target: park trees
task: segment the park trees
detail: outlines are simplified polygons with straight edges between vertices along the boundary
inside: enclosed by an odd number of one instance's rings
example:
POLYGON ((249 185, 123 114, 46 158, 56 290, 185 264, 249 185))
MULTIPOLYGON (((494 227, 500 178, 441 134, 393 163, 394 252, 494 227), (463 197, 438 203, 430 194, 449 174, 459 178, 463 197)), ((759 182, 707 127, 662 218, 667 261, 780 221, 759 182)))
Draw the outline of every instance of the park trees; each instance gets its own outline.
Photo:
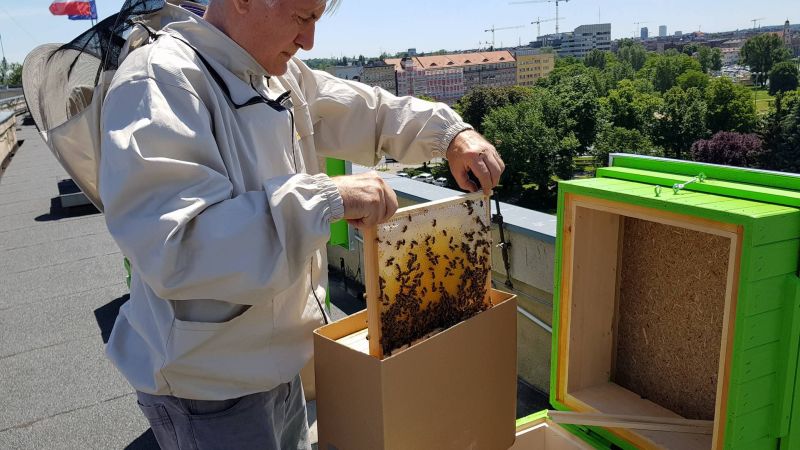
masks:
POLYGON ((763 86, 766 82, 769 74, 775 64, 788 60, 790 57, 790 52, 785 46, 783 42, 777 35, 771 34, 762 34, 747 40, 741 51, 742 62, 749 67, 756 77, 756 82, 763 86))
POLYGON ((769 91, 771 95, 775 95, 780 92, 795 91, 798 87, 798 81, 799 77, 797 65, 794 63, 789 61, 785 61, 774 65, 772 69, 769 73, 769 91))

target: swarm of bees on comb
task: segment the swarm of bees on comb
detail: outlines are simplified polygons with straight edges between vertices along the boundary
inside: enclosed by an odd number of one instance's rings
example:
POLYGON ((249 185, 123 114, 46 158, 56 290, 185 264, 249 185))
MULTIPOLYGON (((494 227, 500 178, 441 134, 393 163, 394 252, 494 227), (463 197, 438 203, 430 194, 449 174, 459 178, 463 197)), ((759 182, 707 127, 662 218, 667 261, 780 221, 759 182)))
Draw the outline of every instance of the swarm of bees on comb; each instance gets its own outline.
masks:
POLYGON ((468 199, 435 209, 423 209, 404 216, 400 215, 389 222, 378 227, 377 237, 379 273, 379 300, 381 327, 380 343, 383 354, 387 356, 437 332, 461 322, 490 307, 488 284, 491 267, 491 231, 488 201, 468 199))

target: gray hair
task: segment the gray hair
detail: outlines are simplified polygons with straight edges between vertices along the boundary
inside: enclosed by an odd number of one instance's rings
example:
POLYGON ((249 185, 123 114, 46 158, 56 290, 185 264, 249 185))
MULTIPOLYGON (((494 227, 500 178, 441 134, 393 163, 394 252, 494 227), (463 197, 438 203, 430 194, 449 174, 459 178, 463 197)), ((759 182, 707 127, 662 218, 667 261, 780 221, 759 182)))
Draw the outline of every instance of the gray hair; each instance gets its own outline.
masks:
MULTIPOLYGON (((341 0, 319 0, 319 3, 327 3, 326 14, 331 13, 336 10, 341 2, 341 0)), ((280 0, 265 0, 265 3, 270 7, 274 7, 280 0)), ((214 0, 210 0, 213 2, 214 0)), ((221 1, 217 0, 215 1, 221 1)))

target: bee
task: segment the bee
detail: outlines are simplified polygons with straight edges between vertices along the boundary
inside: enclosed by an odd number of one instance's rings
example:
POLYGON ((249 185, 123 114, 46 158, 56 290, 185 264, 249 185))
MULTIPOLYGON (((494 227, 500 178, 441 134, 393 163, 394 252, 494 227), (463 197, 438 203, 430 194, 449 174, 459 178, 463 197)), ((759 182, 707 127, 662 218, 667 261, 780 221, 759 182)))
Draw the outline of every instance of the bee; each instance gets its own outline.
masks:
POLYGON ((400 247, 404 245, 405 245, 406 242, 405 239, 401 239, 396 242, 396 250, 399 250, 400 247))
POLYGON ((410 248, 412 249, 419 244, 418 243, 416 240, 411 240, 410 244, 410 248))
POLYGON ((389 267, 393 265, 395 259, 394 257, 390 257, 386 262, 386 267, 389 267))
POLYGON ((408 227, 407 225, 404 225, 402 229, 402 233, 405 233, 407 231, 408 227))
POLYGON ((447 232, 444 228, 442 231, 442 232, 445 237, 447 237, 447 232))
POLYGON ((436 219, 433 219, 432 226, 435 227, 436 227, 437 221, 436 219))

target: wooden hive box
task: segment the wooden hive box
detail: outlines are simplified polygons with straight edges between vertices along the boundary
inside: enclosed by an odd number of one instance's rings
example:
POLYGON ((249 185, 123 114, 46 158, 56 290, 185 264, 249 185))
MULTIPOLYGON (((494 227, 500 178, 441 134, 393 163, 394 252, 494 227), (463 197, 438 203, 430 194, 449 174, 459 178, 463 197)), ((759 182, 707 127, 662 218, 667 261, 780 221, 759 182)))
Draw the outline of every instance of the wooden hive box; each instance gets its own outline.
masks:
POLYGON ((709 421, 710 434, 589 426, 569 426, 570 430, 598 448, 610 447, 683 450, 800 448, 800 410, 800 390, 795 388, 798 350, 798 252, 800 248, 800 178, 790 175, 627 155, 614 155, 612 166, 598 170, 596 178, 561 182, 559 193, 551 389, 551 403, 559 410, 664 419, 666 423, 694 420, 709 421), (672 184, 687 182, 702 173, 708 178, 691 182, 675 193, 672 184))

